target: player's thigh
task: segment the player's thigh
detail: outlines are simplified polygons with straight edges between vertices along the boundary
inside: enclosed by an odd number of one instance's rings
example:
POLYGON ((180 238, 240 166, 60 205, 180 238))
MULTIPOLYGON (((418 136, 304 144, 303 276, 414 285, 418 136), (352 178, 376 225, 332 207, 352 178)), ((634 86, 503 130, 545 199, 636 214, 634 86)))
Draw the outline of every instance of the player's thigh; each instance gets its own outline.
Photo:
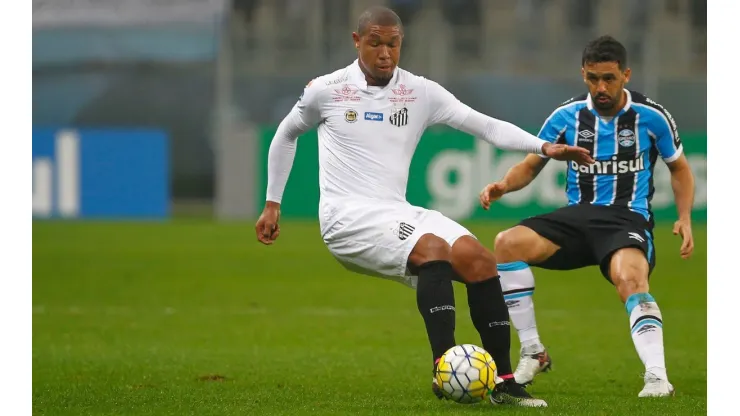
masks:
POLYGON ((357 206, 351 205, 334 210, 328 224, 322 225, 324 242, 337 260, 349 270, 367 275, 393 278, 413 286, 414 281, 408 278, 414 275, 408 269, 408 259, 417 242, 425 235, 433 234, 450 246, 456 239, 455 234, 470 233, 452 221, 441 221, 437 215, 430 216, 430 210, 401 203, 378 203, 357 206))
POLYGON ((455 280, 468 282, 481 280, 484 274, 487 279, 495 274, 496 262, 491 252, 483 246, 469 230, 455 221, 434 210, 429 210, 421 208, 424 212, 423 217, 418 226, 419 238, 409 258, 408 265, 408 273, 414 275, 418 273, 418 267, 426 261, 435 260, 446 260, 451 262, 457 275, 455 280), (444 246, 445 250, 429 250, 427 242, 433 242, 432 246, 444 246), (429 255, 435 251, 437 251, 436 257, 429 255), (428 253, 419 257, 418 253, 428 253))
POLYGON ((528 263, 540 263, 555 254, 561 247, 539 234, 533 229, 523 225, 517 225, 498 234, 494 242, 494 253, 496 258, 499 263, 508 263, 518 261, 522 261, 528 263))
POLYGON ((644 278, 647 279, 657 264, 657 257, 650 224, 640 215, 626 210, 614 209, 612 210, 601 210, 603 216, 592 218, 589 237, 594 255, 598 260, 602 274, 609 280, 616 284, 614 267, 619 267, 618 272, 621 277, 630 270, 634 272, 638 267, 641 271, 644 266, 644 278))
POLYGON ((549 213, 528 218, 524 220, 517 226, 498 235, 496 240, 494 253, 499 264, 520 261, 543 268, 557 270, 570 270, 596 264, 584 238, 583 211, 582 206, 568 206, 549 213))

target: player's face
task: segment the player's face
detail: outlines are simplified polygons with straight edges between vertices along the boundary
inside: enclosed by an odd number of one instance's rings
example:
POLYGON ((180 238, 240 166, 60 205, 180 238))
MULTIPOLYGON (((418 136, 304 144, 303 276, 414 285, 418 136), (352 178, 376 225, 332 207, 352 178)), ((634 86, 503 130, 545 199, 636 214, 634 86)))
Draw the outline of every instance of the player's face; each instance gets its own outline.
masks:
POLYGON ((598 110, 603 111, 610 111, 615 109, 621 102, 624 86, 629 80, 631 71, 628 67, 625 71, 620 70, 618 62, 599 62, 597 63, 586 63, 582 69, 582 74, 591 96, 594 107, 598 110))
POLYGON ((398 26, 378 26, 374 25, 369 27, 365 34, 360 37, 357 33, 353 33, 353 37, 355 45, 359 52, 359 60, 366 73, 376 81, 382 83, 389 81, 392 77, 400 58, 400 53, 403 36, 398 26))

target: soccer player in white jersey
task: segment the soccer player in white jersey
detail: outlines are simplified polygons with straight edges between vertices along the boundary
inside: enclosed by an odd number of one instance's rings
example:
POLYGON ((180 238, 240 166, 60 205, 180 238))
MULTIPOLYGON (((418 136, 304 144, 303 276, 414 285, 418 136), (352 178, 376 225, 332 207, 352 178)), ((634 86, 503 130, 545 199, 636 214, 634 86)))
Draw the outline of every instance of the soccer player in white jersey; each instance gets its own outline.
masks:
MULTIPOLYGON (((555 159, 587 164, 593 161, 586 149, 544 141, 509 123, 486 116, 468 107, 437 83, 397 68, 404 33, 401 21, 391 9, 373 6, 362 14, 353 37, 359 58, 346 67, 311 81, 291 111, 280 124, 271 144, 268 157, 268 183, 265 207, 256 225, 257 238, 264 244, 272 244, 279 235, 280 202, 293 163, 298 136, 318 124, 320 201, 319 211, 320 231, 324 242, 335 258, 348 269, 359 273, 398 280, 417 290, 417 307, 424 320, 435 363, 447 349, 455 345, 455 305, 452 281, 457 279, 466 285, 471 318, 480 335, 483 347, 494 357, 501 380, 491 393, 491 403, 535 407, 547 406, 543 400, 533 398, 514 380, 510 359, 510 334, 509 317, 497 271, 495 257, 468 230, 438 212, 410 205, 405 198, 410 162, 421 135, 428 126, 441 123, 471 134, 501 148, 545 155, 555 159)), ((441 398, 440 388, 433 383, 433 392, 441 398)))

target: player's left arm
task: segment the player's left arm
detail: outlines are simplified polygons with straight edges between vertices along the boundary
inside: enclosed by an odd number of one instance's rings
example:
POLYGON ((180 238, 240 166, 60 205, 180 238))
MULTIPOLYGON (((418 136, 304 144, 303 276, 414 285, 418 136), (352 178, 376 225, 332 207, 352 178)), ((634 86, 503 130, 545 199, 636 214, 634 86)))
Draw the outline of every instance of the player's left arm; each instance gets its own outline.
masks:
POLYGON ((460 101, 451 93, 434 81, 426 80, 426 87, 428 108, 428 126, 441 123, 479 138, 499 148, 542 155, 559 160, 574 160, 580 164, 590 164, 594 162, 587 149, 561 144, 554 144, 533 135, 513 124, 505 121, 493 118, 478 112, 460 101))
POLYGON ((683 148, 676 124, 669 112, 662 108, 650 132, 655 136, 655 144, 659 153, 667 165, 671 175, 671 182, 678 214, 678 219, 675 223, 673 229, 674 235, 680 235, 683 241, 680 252, 683 259, 689 258, 693 251, 694 245, 691 220, 691 212, 693 207, 695 188, 694 177, 687 159, 683 152, 683 148))

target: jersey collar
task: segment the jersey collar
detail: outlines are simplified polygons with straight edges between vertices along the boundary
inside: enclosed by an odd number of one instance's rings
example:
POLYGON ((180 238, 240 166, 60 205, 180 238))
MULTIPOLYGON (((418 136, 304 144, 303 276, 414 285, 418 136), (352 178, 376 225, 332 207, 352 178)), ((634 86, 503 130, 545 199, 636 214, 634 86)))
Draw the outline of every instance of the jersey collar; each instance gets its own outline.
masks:
MULTIPOLYGON (((626 95, 626 101, 625 105, 614 117, 620 116, 626 112, 630 109, 632 103, 632 99, 630 91, 626 89, 623 89, 626 95)), ((587 104, 587 108, 593 113, 598 116, 598 112, 594 109, 591 95, 589 93, 586 100, 587 104)))
MULTIPOLYGON (((352 64, 350 70, 350 78, 353 83, 358 87, 363 90, 367 90, 368 86, 365 75, 360 66, 358 57, 352 64)), ((397 66, 394 70, 393 76, 391 80, 388 85, 395 85, 398 80, 399 67, 397 66)))

